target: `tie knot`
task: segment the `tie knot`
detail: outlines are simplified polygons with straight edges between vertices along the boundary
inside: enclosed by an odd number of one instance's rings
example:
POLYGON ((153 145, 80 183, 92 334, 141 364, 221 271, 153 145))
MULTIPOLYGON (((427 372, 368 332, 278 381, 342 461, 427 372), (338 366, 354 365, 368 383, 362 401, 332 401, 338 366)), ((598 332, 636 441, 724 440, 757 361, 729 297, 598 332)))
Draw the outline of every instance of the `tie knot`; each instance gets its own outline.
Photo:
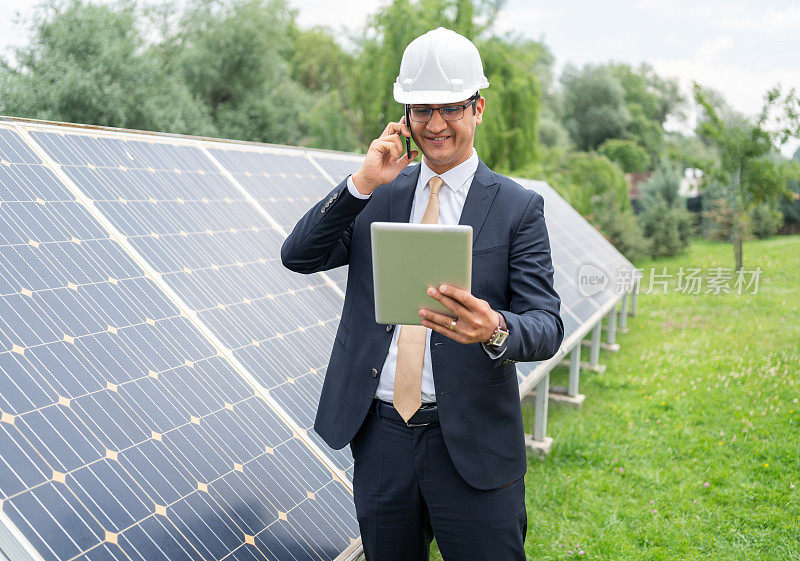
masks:
POLYGON ((429 180, 428 185, 429 185, 431 194, 438 194, 439 191, 444 182, 442 178, 438 176, 434 176, 429 180))

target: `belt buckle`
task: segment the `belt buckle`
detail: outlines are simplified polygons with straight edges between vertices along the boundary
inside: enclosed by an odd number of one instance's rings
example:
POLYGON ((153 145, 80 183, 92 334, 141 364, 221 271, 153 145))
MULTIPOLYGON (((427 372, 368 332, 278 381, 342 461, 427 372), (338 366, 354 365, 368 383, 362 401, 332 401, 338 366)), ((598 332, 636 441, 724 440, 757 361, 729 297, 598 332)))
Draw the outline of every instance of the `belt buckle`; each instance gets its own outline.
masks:
MULTIPOLYGON (((411 428, 416 427, 421 427, 430 425, 433 422, 417 423, 413 423, 409 422, 405 422, 406 426, 411 428)), ((429 405, 422 405, 419 409, 418 411, 423 411, 421 410, 429 409, 435 406, 435 404, 431 404, 429 405)))

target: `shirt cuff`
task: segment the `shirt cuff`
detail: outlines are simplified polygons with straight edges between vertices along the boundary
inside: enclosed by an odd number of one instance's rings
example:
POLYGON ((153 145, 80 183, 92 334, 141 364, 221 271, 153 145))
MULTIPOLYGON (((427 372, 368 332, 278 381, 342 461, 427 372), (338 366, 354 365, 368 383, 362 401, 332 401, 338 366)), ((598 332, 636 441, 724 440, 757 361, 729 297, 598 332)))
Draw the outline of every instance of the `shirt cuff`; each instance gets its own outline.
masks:
POLYGON ((350 194, 359 199, 369 199, 372 193, 365 195, 359 192, 356 188, 352 179, 352 175, 347 176, 347 187, 350 194))

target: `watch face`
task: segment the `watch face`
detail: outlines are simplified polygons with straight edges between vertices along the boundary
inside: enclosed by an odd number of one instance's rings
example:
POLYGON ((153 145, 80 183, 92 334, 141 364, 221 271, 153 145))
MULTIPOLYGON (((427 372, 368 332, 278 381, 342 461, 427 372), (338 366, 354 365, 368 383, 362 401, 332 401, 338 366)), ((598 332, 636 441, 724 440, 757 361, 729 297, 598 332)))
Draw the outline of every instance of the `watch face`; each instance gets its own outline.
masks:
POLYGON ((489 346, 498 347, 503 345, 508 336, 508 331, 498 330, 496 334, 493 337, 488 344, 489 346))

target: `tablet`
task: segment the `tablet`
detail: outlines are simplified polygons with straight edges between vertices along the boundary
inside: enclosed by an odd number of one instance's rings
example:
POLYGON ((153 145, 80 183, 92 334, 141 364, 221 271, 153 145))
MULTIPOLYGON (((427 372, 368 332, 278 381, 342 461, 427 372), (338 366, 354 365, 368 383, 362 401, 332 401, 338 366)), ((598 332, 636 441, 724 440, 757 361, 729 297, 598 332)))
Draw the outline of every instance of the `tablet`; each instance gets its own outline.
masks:
POLYGON ((422 319, 418 314, 419 309, 425 308, 453 316, 449 310, 427 294, 427 287, 447 284, 471 291, 472 245, 472 227, 465 225, 418 224, 389 222, 373 222, 371 226, 371 234, 375 311, 376 322, 383 324, 421 324, 422 319))

